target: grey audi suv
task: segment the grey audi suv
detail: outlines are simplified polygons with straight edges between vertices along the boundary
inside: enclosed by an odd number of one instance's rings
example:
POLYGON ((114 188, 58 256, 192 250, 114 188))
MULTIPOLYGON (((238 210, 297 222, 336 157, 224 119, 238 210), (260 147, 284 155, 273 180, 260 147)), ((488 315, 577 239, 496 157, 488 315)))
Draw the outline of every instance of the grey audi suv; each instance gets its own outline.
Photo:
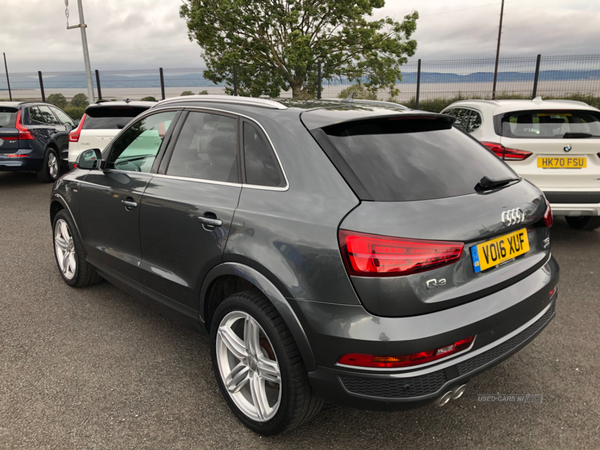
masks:
POLYGON ((454 117, 412 110, 390 103, 362 101, 285 101, 223 96, 191 96, 162 101, 133 120, 103 150, 87 149, 80 154, 75 169, 55 182, 50 208, 55 256, 59 271, 67 285, 80 288, 105 279, 170 316, 209 333, 214 371, 222 395, 240 421, 256 432, 269 436, 295 427, 316 415, 324 401, 375 410, 396 410, 459 399, 469 379, 517 352, 535 338, 554 317, 559 267, 549 251, 552 214, 544 195, 479 143, 452 125, 454 117))

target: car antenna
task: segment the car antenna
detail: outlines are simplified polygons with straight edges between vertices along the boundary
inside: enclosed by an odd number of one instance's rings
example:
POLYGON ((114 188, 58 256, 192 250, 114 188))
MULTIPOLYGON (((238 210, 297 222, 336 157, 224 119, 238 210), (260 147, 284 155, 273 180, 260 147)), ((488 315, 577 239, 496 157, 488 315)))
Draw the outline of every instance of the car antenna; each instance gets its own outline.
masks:
POLYGON ((128 97, 125 101, 125 103, 129 103, 130 101, 130 100, 128 97))
POLYGON ((348 97, 342 100, 341 101, 341 102, 346 103, 353 104, 354 95, 354 91, 352 91, 348 96, 348 97))

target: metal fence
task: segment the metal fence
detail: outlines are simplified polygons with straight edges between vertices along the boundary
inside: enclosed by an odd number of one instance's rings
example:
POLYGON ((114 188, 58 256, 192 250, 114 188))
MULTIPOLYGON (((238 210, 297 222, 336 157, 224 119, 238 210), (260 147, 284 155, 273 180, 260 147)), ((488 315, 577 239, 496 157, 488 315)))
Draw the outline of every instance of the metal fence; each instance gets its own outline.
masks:
MULTIPOLYGON (((558 97, 576 94, 599 96, 600 92, 600 54, 592 55, 574 55, 500 58, 496 94, 497 98, 545 96, 558 97)), ((413 103, 430 99, 471 98, 491 98, 494 72, 494 58, 450 60, 412 60, 402 66, 402 79, 396 84, 401 93, 393 99, 401 103, 413 103)), ((105 99, 140 99, 145 97, 164 98, 178 96, 185 92, 197 93, 221 94, 225 92, 225 84, 216 84, 204 78, 204 68, 184 68, 178 69, 128 70, 95 71, 94 86, 97 97, 105 99)), ((85 72, 0 73, 0 99, 41 100, 54 93, 62 93, 68 100, 78 93, 87 93, 85 72)), ((322 98, 338 98, 352 84, 342 79, 322 80, 322 98)), ((382 90, 377 93, 377 99, 390 100, 389 91, 382 90)), ((291 91, 281 91, 281 97, 291 97, 291 91)))

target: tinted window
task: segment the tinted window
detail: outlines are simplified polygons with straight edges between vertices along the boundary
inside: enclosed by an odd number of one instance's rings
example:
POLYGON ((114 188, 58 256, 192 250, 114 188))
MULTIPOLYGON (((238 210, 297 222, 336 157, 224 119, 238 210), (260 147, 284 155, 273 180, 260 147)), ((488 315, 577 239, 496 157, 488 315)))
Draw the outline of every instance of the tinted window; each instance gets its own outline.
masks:
POLYGON ((484 175, 492 179, 514 177, 514 173, 485 148, 442 119, 409 119, 397 120, 395 118, 355 122, 348 122, 323 128, 338 155, 331 158, 349 183, 363 200, 386 201, 408 201, 450 197, 474 193, 477 184, 484 175), (339 156, 343 162, 335 160, 339 156))
POLYGON ((237 120, 229 117, 219 115, 195 112, 190 112, 180 133, 176 144, 166 173, 170 175, 225 182, 238 182, 237 145, 237 120))
POLYGON ((38 107, 30 107, 29 109, 28 107, 29 113, 29 121, 34 124, 44 124, 44 118, 40 111, 38 107))
POLYGON ((119 170, 123 170, 143 172, 150 172, 152 166, 161 146, 166 133, 171 124, 176 112, 165 112, 150 116, 138 121, 131 126, 116 140, 112 146, 108 162, 108 168, 113 168, 119 170))
POLYGON ((75 126, 74 125, 73 119, 72 119, 65 113, 61 110, 60 109, 51 107, 51 109, 58 118, 63 124, 70 124, 71 126, 75 126))
POLYGON ((17 110, 12 108, 0 107, 0 127, 7 128, 14 128, 16 124, 17 110))
POLYGON ((477 111, 471 110, 471 112, 467 129, 467 133, 471 133, 478 129, 481 126, 482 120, 481 114, 477 111))
POLYGON ((246 180, 248 184, 267 186, 283 186, 283 178, 278 163, 272 150, 262 132, 253 124, 246 122, 244 124, 244 152, 246 176, 246 180))
POLYGON ((471 111, 466 109, 460 108, 456 108, 453 112, 452 116, 456 117, 456 121, 454 123, 455 126, 465 131, 467 130, 468 126, 468 121, 470 112, 471 111))
POLYGON ((94 107, 86 109, 86 117, 82 126, 82 129, 123 129, 132 119, 148 109, 147 107, 122 106, 124 107, 94 107))
POLYGON ((582 111, 572 110, 556 111, 547 110, 543 111, 524 111, 505 114, 502 118, 501 126, 502 136, 516 138, 571 138, 600 137, 600 113, 593 111, 582 111))
POLYGON ((47 124, 51 124, 54 125, 61 124, 58 120, 54 115, 48 106, 39 106, 39 110, 41 115, 43 118, 43 122, 47 124))

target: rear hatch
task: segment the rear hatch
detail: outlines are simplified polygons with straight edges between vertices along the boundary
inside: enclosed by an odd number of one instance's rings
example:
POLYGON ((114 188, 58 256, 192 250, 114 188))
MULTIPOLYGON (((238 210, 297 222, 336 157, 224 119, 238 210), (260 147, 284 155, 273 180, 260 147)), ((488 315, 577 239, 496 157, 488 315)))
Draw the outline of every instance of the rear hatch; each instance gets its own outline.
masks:
POLYGON ((19 131, 16 127, 18 109, 10 107, 4 107, 0 106, 0 154, 12 154, 19 150, 19 131))
MULTIPOLYGON (((517 177, 513 171, 471 137, 451 126, 452 118, 431 114, 406 113, 383 117, 357 119, 311 129, 313 135, 362 202, 341 221, 339 233, 341 254, 354 287, 365 308, 374 315, 398 317, 430 313, 477 299, 517 282, 541 266, 549 258, 548 207, 542 193, 529 183, 517 177)), ((306 125, 310 121, 308 112, 302 115, 306 125)))
POLYGON ((501 145, 509 150, 514 149, 522 152, 521 157, 509 162, 515 171, 544 191, 565 190, 600 190, 598 182, 600 175, 600 112, 588 110, 546 110, 508 112, 494 117, 496 133, 501 136, 501 145))

